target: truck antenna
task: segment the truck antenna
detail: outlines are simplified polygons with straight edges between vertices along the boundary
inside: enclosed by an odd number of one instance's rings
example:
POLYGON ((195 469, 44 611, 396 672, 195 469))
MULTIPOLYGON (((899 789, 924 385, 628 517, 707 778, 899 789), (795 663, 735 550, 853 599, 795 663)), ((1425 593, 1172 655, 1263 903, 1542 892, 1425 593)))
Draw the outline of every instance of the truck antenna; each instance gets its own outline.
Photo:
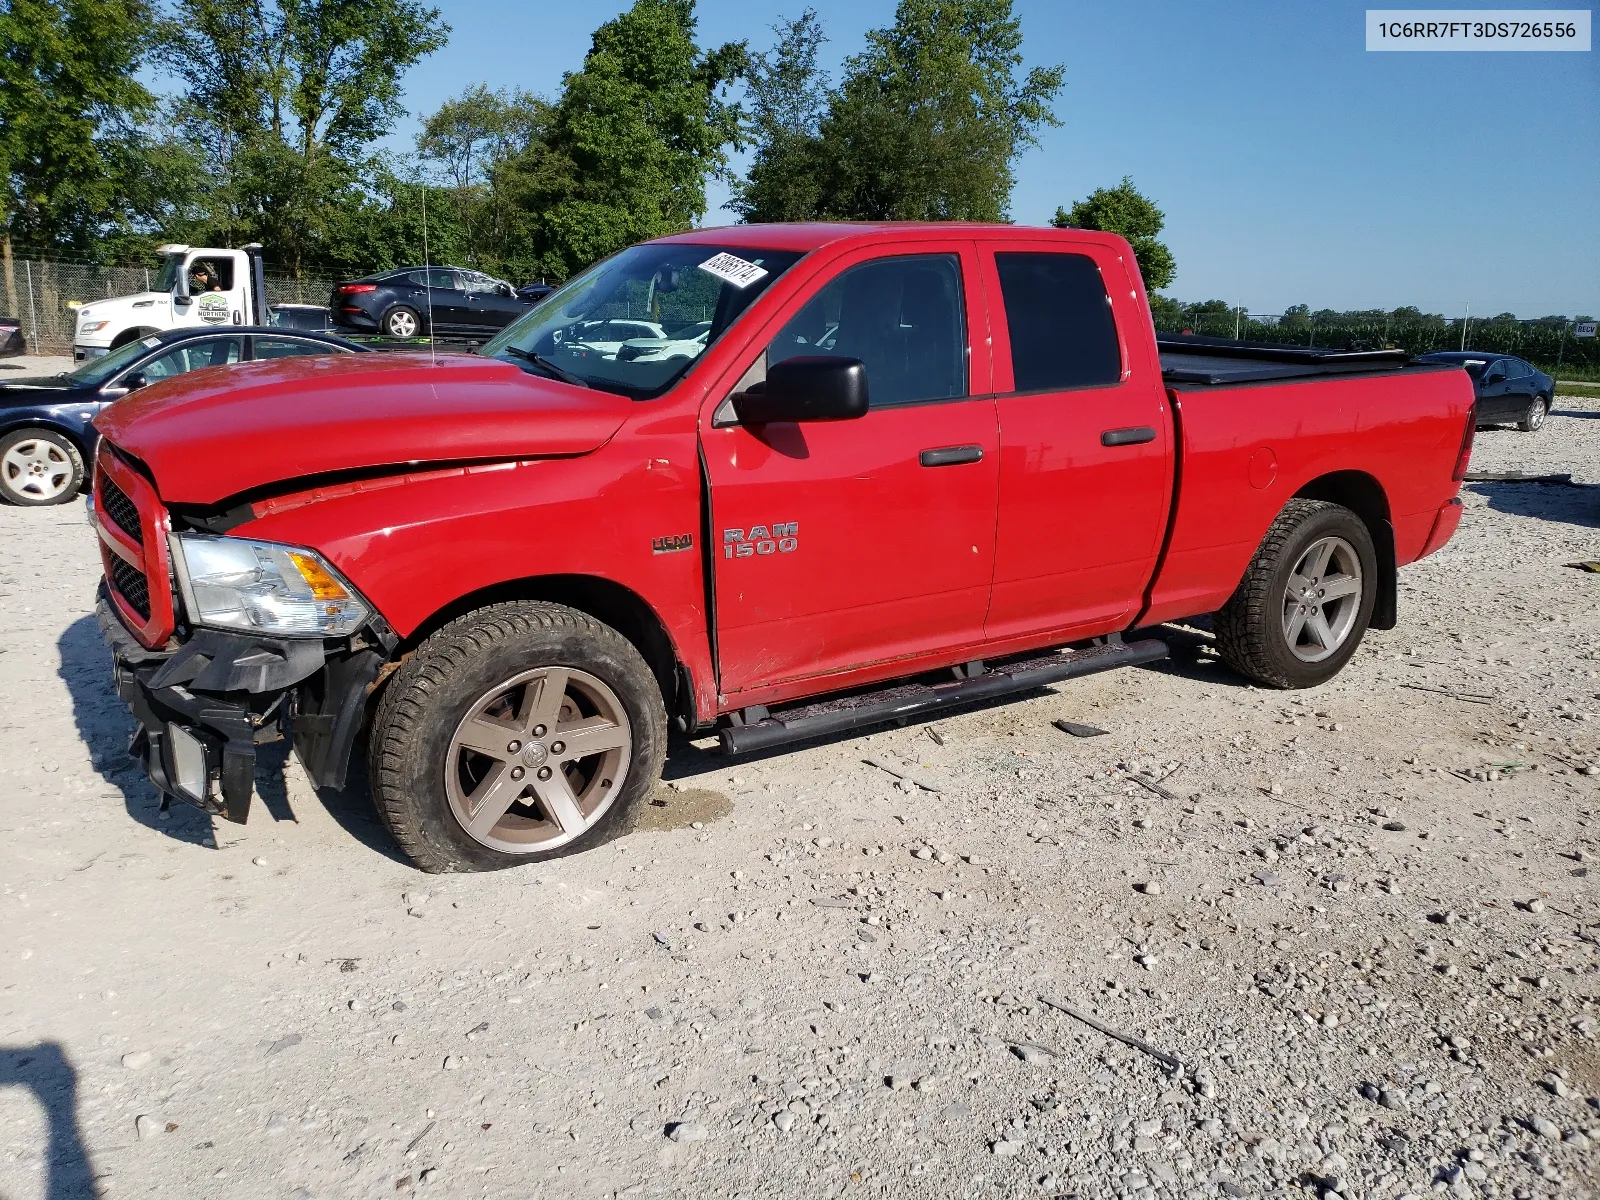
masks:
POLYGON ((429 252, 426 207, 426 180, 421 179, 421 202, 422 228, 424 247, 424 278, 428 281, 425 290, 427 295, 430 354, 434 364, 437 365, 437 358, 432 297, 433 286, 431 280, 431 257, 429 252))

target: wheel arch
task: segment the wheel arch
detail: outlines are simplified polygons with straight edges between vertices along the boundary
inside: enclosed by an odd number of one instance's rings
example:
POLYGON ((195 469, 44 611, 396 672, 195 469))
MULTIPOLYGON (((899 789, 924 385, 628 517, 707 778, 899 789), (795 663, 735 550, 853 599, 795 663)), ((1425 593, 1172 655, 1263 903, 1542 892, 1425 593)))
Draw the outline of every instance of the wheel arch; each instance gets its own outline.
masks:
POLYGON ((1375 629, 1393 629, 1398 621, 1398 579, 1395 540, 1391 511, 1386 493, 1378 480, 1367 472, 1346 470, 1329 473, 1311 480, 1294 493, 1295 497, 1339 504, 1355 513, 1365 524, 1373 541, 1378 567, 1377 593, 1370 624, 1375 629))
POLYGON ((158 332, 154 327, 136 326, 125 330, 114 337, 108 349, 116 349, 142 337, 150 335, 158 332))
POLYGON ((581 611, 615 629, 638 649, 656 678, 668 715, 693 728, 695 718, 693 679, 659 616, 643 597, 626 586, 600 576, 577 574, 559 574, 521 578, 497 583, 459 597, 424 620, 397 646, 396 655, 407 653, 449 622, 488 605, 509 601, 526 600, 556 603, 581 611))

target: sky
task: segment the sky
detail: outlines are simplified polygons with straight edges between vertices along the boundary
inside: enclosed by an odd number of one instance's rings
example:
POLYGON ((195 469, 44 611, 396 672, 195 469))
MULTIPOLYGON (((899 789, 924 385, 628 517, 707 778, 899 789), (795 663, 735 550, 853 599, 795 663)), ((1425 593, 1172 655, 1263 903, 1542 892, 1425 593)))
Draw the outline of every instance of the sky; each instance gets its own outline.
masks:
MULTIPOLYGON (((1219 299, 1265 314, 1299 303, 1341 310, 1409 304, 1448 315, 1600 313, 1600 48, 1584 53, 1375 53, 1364 50, 1364 6, 1336 0, 1259 3, 1017 1, 1026 65, 1065 64, 1067 81, 1055 108, 1061 122, 1019 160, 1011 216, 1021 224, 1045 224, 1057 209, 1127 175, 1163 209, 1178 271, 1168 293, 1186 300, 1219 299)), ((626 6, 613 0, 581 5, 435 0, 453 31, 448 46, 413 67, 404 81, 410 114, 387 142, 392 149, 411 150, 420 117, 474 83, 557 96, 563 72, 579 68, 595 27, 626 6)), ((700 44, 747 40, 755 50, 771 45, 773 22, 799 13, 805 0, 700 0, 700 44)), ((812 0, 830 39, 824 58, 834 77, 869 29, 892 23, 894 0, 812 0)), ((733 223, 725 188, 713 183, 706 225, 733 223)))

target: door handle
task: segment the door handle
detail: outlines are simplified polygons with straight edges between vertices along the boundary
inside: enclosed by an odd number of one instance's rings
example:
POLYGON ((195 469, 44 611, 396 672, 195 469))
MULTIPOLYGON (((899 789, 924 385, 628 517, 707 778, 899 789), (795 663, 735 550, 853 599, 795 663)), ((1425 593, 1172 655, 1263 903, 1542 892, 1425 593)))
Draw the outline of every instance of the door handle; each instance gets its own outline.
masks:
POLYGON ((929 449, 920 452, 919 461, 923 467, 935 467, 979 462, 983 457, 983 448, 978 445, 964 445, 929 449))
POLYGON ((1100 437, 1101 445, 1109 447, 1146 444, 1154 441, 1157 436, 1156 429, 1146 426, 1114 429, 1103 431, 1100 437))

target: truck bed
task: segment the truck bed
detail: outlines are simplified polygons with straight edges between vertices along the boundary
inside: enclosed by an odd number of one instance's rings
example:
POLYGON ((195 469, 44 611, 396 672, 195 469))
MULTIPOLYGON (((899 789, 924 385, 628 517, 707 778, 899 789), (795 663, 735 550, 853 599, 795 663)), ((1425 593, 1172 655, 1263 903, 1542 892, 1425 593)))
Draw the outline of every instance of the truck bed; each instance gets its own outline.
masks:
POLYGON ((1404 350, 1349 350, 1246 342, 1200 336, 1157 333, 1156 337, 1164 379, 1169 385, 1215 386, 1276 381, 1321 376, 1343 376, 1392 372, 1406 368, 1410 357, 1404 350))

